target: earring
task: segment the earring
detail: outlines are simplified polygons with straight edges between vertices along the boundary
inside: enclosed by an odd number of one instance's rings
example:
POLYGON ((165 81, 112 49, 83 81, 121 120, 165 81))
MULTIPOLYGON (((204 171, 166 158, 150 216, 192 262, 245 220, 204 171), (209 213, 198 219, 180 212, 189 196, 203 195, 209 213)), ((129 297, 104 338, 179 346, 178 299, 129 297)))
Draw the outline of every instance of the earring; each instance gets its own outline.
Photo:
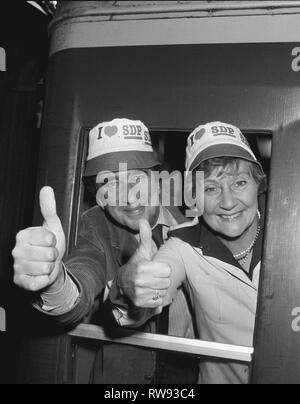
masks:
POLYGON ((258 208, 257 213, 259 220, 260 222, 261 217, 261 213, 260 212, 258 208))

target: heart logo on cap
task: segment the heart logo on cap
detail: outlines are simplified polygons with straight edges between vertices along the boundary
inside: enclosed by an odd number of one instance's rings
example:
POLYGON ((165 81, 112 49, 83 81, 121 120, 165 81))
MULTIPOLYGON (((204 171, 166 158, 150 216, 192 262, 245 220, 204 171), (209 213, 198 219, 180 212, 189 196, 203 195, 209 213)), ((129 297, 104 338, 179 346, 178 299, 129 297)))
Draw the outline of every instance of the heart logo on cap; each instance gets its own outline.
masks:
POLYGON ((116 126, 107 126, 106 128, 105 126, 104 133, 105 135, 111 138, 112 137, 116 135, 118 131, 118 127, 116 126))
POLYGON ((206 131, 205 128, 203 128, 199 130, 195 135, 195 140, 200 140, 202 138, 206 131))

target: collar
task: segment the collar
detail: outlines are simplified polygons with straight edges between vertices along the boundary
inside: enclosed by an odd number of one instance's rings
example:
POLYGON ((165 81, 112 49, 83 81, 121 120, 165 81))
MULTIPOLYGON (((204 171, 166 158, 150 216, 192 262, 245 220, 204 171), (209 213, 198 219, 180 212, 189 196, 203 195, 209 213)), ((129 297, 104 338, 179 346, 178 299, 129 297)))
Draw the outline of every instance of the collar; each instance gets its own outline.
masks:
MULTIPOLYGON (((163 238, 165 241, 168 237, 168 233, 170 229, 170 228, 174 227, 178 225, 178 223, 176 219, 168 209, 162 206, 160 206, 159 216, 158 217, 157 221, 153 227, 152 226, 152 231, 154 231, 158 226, 162 226, 163 232, 163 238)), ((135 238, 139 243, 140 239, 139 234, 135 234, 135 238)))
POLYGON ((252 260, 249 273, 246 272, 238 262, 234 258, 231 252, 217 237, 215 233, 209 227, 202 218, 196 218, 193 222, 179 226, 173 231, 169 233, 170 237, 174 237, 178 238, 194 247, 202 250, 203 255, 212 257, 238 268, 252 280, 253 276, 254 270, 261 260, 263 243, 264 226, 265 216, 265 204, 266 202, 265 197, 259 197, 259 209, 261 214, 260 225, 261 226, 260 233, 254 248, 253 253, 252 260))
POLYGON ((152 230, 154 230, 158 225, 162 225, 164 227, 170 228, 175 226, 178 224, 176 220, 168 209, 164 207, 160 206, 160 210, 158 219, 156 223, 153 227, 152 230))

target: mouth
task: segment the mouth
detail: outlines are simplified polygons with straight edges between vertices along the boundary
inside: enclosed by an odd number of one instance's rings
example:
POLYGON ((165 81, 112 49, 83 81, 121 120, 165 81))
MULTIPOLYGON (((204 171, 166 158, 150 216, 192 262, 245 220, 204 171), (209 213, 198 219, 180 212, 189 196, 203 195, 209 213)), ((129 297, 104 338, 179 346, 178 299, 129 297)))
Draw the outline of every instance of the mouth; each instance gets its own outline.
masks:
POLYGON ((145 211, 145 207, 141 206, 134 208, 128 208, 124 209, 124 211, 128 217, 129 216, 132 217, 139 216, 143 215, 145 211))
POLYGON ((243 213, 244 212, 240 212, 233 214, 230 215, 226 214, 222 214, 218 216, 221 218, 221 219, 230 223, 239 220, 243 213))

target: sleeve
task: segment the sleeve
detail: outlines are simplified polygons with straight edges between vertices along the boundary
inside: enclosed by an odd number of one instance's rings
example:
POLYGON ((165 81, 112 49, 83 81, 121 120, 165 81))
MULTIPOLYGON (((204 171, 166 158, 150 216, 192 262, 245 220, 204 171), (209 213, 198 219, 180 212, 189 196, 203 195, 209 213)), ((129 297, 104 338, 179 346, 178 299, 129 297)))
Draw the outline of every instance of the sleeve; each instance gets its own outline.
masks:
POLYGON ((84 318, 90 314, 97 299, 103 302, 105 289, 109 280, 109 275, 107 270, 106 255, 103 247, 96 235, 94 225, 84 213, 82 219, 80 233, 77 246, 73 250, 64 262, 67 271, 67 275, 75 286, 77 291, 75 302, 74 297, 71 297, 71 307, 64 307, 64 310, 54 311, 45 312, 41 309, 38 309, 44 314, 53 318, 56 323, 66 325, 75 325, 81 322, 84 318))
POLYGON ((64 282, 61 288, 58 290, 50 292, 43 292, 40 297, 41 303, 40 305, 43 311, 47 312, 51 312, 58 315, 70 310, 73 308, 79 296, 79 292, 77 287, 70 276, 68 275, 64 264, 63 263, 64 278, 64 282))

